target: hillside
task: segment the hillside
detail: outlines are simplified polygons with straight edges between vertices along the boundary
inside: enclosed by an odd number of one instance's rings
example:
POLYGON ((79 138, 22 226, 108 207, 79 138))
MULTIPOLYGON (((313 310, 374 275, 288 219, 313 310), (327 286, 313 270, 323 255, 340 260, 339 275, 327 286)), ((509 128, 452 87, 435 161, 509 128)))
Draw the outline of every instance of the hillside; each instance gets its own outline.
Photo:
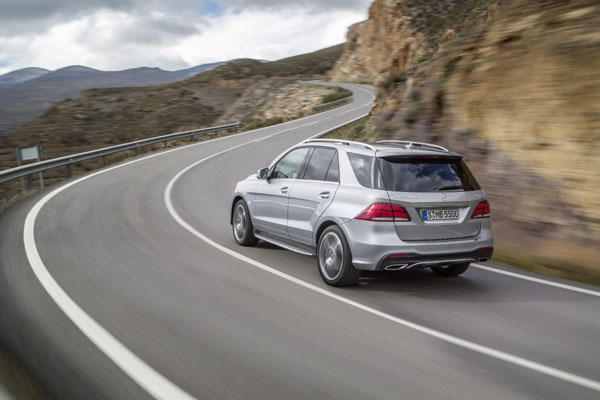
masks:
POLYGON ((12 87, 29 80, 37 78, 51 72, 51 71, 41 68, 31 67, 29 68, 25 68, 14 71, 1 75, 0 76, 0 92, 10 87, 12 87))
POLYGON ((369 20, 350 28, 346 48, 330 76, 335 79, 374 82, 381 86, 377 106, 369 123, 346 133, 353 137, 373 140, 387 138, 409 139, 439 143, 465 155, 490 198, 499 258, 516 264, 533 265, 546 272, 600 282, 600 270, 596 262, 600 254, 600 199, 597 195, 600 183, 600 70, 600 7, 597 2, 584 0, 531 2, 526 0, 425 2, 390 0, 376 0, 370 8, 369 20))
POLYGON ((177 71, 167 71, 156 68, 137 68, 120 71, 102 71, 80 66, 70 66, 55 71, 51 71, 35 68, 24 69, 0 76, 0 135, 11 131, 28 122, 40 116, 59 100, 75 97, 83 90, 93 88, 140 86, 168 83, 188 78, 198 73, 204 72, 224 64, 221 62, 201 65, 177 71))
MULTIPOLYGON (((299 77, 320 77, 331 68, 343 50, 342 45, 307 54, 267 63, 248 59, 237 60, 185 80, 168 84, 138 87, 90 89, 82 92, 77 98, 60 101, 47 111, 45 115, 5 135, 0 135, 0 170, 16 166, 15 148, 42 143, 46 159, 168 133, 214 125, 229 108, 245 112, 229 112, 227 123, 234 121, 259 125, 266 119, 273 121, 290 118, 304 111, 312 100, 316 104, 327 90, 322 88, 298 89, 296 81, 299 77), (282 114, 272 115, 261 111, 264 105, 277 100, 282 100, 302 107, 294 108, 284 103, 278 103, 282 114), (247 101, 258 97, 261 101, 247 101)), ((0 199, 19 190, 19 181, 3 186, 0 199)), ((49 183, 64 177, 64 170, 49 171, 46 175, 49 183)), ((99 164, 100 160, 75 167, 74 173, 88 170, 99 164)))

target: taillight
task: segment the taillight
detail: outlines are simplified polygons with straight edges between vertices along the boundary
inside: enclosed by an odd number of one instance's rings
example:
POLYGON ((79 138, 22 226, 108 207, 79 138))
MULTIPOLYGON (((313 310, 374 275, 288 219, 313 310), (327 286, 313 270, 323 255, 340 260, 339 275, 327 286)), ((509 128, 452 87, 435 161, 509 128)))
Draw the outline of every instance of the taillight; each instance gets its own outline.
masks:
POLYGON ((406 209, 399 205, 393 205, 389 203, 374 203, 368 207, 356 216, 355 219, 370 221, 387 222, 405 222, 411 220, 406 209))
POLYGON ((491 216, 491 209, 488 201, 486 200, 479 203, 472 216, 472 218, 486 218, 491 216))

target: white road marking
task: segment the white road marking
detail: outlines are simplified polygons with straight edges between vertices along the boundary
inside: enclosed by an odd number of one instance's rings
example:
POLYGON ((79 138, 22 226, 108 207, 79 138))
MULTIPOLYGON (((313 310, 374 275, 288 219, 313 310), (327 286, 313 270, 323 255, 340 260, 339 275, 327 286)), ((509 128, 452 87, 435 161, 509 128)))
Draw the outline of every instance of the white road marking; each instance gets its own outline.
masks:
MULTIPOLYGON (((23 238, 26 255, 34 273, 40 283, 52 299, 66 315, 85 335, 94 344, 125 373, 153 397, 163 400, 191 400, 195 398, 178 387, 147 364, 137 356, 97 322, 79 306, 75 302, 62 288, 51 275, 40 256, 35 240, 35 222, 43 206, 60 193, 77 184, 94 177, 125 166, 187 148, 241 136, 256 132, 260 129, 188 145, 157 153, 98 171, 75 180, 53 190, 36 203, 28 213, 25 220, 23 238)), ((372 100, 364 105, 347 110, 330 118, 335 118, 368 106, 372 100)), ((326 113, 301 118, 322 117, 321 122, 330 119, 326 113)), ((291 128, 268 137, 288 132, 297 128, 291 128)), ((368 92, 364 89, 356 88, 361 91, 368 92)), ((280 125, 289 124, 295 120, 280 125)), ((249 141, 243 145, 253 142, 249 141)), ((365 117, 368 113, 359 118, 365 117)))
POLYGON ((67 184, 49 193, 33 206, 27 215, 24 227, 24 243, 27 257, 36 277, 53 300, 74 324, 105 354, 129 376, 151 395, 158 399, 173 399, 190 400, 194 398, 179 388, 140 359, 99 324, 74 302, 71 298, 60 286, 49 273, 40 256, 36 245, 34 231, 36 218, 44 205, 58 194, 74 185, 99 174, 139 161, 139 160, 130 162, 95 173, 67 184))
MULTIPOLYGON (((508 353, 485 346, 408 321, 380 311, 301 280, 235 251, 214 241, 195 229, 179 215, 173 205, 171 197, 173 186, 179 178, 191 169, 208 160, 246 144, 241 144, 217 153, 195 162, 183 169, 172 178, 167 185, 164 192, 164 202, 167 209, 176 222, 192 234, 206 243, 231 256, 260 269, 310 290, 385 319, 439 339, 476 352, 556 378, 600 392, 600 382, 545 365, 508 353)), ((323 133, 312 136, 315 137, 323 134, 323 133)))
POLYGON ((517 278, 533 282, 555 287, 576 292, 594 296, 600 297, 600 292, 592 290, 570 285, 560 283, 538 278, 520 274, 499 269, 483 265, 477 264, 470 264, 474 267, 487 271, 517 278))

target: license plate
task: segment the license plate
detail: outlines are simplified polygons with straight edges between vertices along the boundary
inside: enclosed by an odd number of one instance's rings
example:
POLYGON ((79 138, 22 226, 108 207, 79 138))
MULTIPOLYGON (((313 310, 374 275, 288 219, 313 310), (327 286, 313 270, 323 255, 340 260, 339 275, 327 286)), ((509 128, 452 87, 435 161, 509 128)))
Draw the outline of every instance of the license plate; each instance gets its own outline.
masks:
POLYGON ((459 209, 426 209, 422 211, 423 219, 424 221, 441 220, 454 220, 459 219, 459 209))

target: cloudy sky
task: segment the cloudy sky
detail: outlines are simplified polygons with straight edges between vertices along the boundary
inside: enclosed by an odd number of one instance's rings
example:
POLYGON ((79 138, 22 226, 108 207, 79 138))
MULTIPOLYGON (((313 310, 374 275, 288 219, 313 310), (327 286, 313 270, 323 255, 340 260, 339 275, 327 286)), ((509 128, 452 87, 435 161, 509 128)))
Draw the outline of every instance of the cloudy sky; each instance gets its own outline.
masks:
POLYGON ((35 66, 54 70, 69 65, 82 65, 105 70, 116 70, 142 66, 158 67, 169 70, 180 69, 205 63, 243 57, 273 60, 318 49, 343 42, 347 26, 367 18, 367 9, 371 0, 53 0, 0 0, 0 74, 24 67, 35 66))

